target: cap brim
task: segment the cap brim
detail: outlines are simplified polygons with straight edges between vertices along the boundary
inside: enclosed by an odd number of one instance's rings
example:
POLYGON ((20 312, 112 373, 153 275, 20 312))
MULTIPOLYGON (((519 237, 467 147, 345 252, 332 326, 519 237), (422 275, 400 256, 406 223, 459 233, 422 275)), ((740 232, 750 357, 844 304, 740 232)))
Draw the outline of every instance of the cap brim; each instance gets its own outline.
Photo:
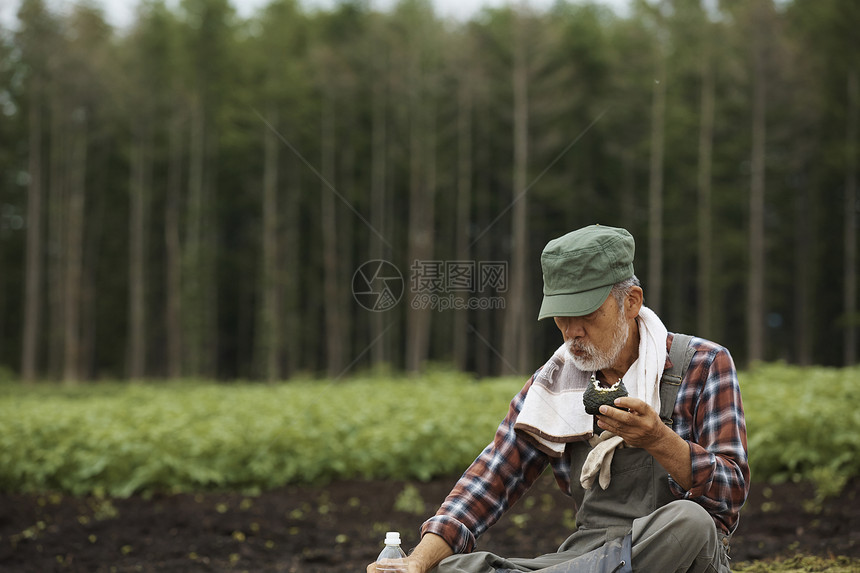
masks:
POLYGON ((544 295, 539 314, 538 319, 563 316, 583 316, 594 312, 604 303, 612 288, 612 284, 583 292, 551 295, 544 295))

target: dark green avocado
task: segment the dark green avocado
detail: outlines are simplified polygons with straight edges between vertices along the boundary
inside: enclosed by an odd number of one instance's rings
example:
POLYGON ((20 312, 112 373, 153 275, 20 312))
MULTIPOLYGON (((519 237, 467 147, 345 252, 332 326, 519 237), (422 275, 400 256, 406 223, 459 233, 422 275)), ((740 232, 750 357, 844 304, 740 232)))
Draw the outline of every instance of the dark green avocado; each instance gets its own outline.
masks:
POLYGON ((600 405, 607 405, 615 407, 613 403, 616 398, 628 396, 628 392, 622 380, 620 380, 610 387, 602 387, 594 377, 585 391, 583 397, 583 402, 587 413, 591 415, 598 415, 600 405))

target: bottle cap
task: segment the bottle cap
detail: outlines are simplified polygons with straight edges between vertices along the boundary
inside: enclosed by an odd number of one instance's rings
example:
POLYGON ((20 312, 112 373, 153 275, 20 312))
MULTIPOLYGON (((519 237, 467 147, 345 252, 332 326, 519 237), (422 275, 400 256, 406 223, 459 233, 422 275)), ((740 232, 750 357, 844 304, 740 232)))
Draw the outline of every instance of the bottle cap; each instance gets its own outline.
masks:
POLYGON ((400 545, 401 541, 399 532, 386 532, 385 543, 387 545, 400 545))

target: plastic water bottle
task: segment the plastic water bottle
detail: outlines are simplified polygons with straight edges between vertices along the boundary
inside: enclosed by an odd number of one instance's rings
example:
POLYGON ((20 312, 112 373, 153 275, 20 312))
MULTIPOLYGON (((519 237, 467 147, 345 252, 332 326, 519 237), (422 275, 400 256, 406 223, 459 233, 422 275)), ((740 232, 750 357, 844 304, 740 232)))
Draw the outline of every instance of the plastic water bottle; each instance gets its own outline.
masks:
POLYGON ((405 560, 407 556, 400 546, 401 541, 399 532, 387 532, 385 539, 385 547, 378 556, 376 563, 377 573, 406 573, 407 569, 405 560))

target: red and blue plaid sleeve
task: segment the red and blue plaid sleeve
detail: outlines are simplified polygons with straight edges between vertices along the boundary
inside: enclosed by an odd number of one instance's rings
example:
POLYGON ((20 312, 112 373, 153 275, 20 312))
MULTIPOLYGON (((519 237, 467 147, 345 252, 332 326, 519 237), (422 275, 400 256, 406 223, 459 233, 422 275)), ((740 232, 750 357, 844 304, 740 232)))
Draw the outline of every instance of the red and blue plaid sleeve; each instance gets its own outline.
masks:
POLYGON ((674 410, 674 430, 689 443, 692 467, 692 487, 686 491, 670 478, 670 488, 675 496, 697 502, 710 513, 719 529, 729 534, 737 525, 739 512, 748 495, 750 474, 748 462, 746 426, 736 370, 729 352, 723 347, 695 337, 692 342, 696 350, 681 386, 674 410))
POLYGON ((515 431, 513 426, 533 379, 530 379, 518 395, 511 401, 508 413, 497 429, 494 439, 483 451, 461 477, 436 514, 422 525, 421 534, 433 533, 443 537, 455 553, 467 553, 474 549, 477 538, 500 518, 505 511, 516 502, 541 474, 548 464, 548 457, 515 431))

